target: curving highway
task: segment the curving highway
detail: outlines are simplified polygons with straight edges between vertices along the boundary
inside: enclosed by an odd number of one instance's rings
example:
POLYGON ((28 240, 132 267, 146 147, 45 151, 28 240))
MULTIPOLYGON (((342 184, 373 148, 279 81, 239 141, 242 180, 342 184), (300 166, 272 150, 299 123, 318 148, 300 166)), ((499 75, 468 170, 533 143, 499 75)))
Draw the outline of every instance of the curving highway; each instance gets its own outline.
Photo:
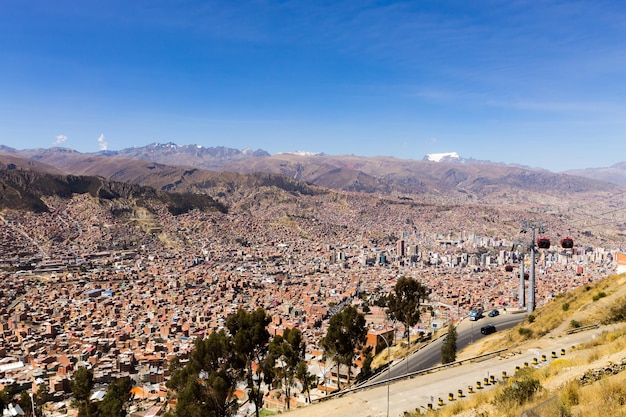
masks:
MULTIPOLYGON (((441 348, 442 338, 440 337, 419 350, 410 355, 405 359, 394 362, 389 370, 383 372, 360 386, 365 387, 372 385, 377 385, 390 379, 400 378, 402 376, 439 365, 441 361, 441 348)), ((496 317, 484 317, 476 321, 462 320, 457 327, 457 350, 461 350, 476 341, 487 336, 480 333, 481 327, 489 323, 494 324, 497 331, 504 330, 515 326, 519 323, 527 316, 524 312, 519 314, 502 314, 496 317)))

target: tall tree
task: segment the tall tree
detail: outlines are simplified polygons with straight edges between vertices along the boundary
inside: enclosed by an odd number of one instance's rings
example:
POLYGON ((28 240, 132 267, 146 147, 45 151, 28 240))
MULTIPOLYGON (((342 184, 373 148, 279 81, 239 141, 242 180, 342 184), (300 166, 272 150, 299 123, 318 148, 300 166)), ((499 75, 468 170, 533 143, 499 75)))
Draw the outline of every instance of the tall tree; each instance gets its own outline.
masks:
POLYGON ((298 365, 304 359, 305 345, 301 331, 296 328, 288 328, 284 330, 282 337, 281 335, 275 336, 269 346, 269 357, 271 362, 267 365, 276 368, 277 375, 281 380, 283 388, 285 391, 287 409, 290 409, 291 388, 295 379, 298 365))
POLYGON ((78 401, 88 401, 92 387, 93 388, 94 383, 93 378, 93 373, 91 370, 84 367, 80 367, 74 372, 73 377, 70 383, 71 389, 74 396, 78 401))
POLYGON ((25 416, 33 417, 37 417, 32 414, 33 403, 32 405, 32 400, 29 393, 26 391, 22 391, 20 395, 19 404, 22 409, 24 412, 25 416))
POLYGON ((35 401, 36 411, 38 415, 44 415, 42 410, 44 404, 51 400, 52 397, 49 392, 49 388, 47 384, 42 384, 38 386, 37 393, 34 398, 35 401))
POLYGON ((255 405, 256 409, 255 411, 256 417, 258 417, 263 404, 263 393, 261 389, 261 385, 264 381, 262 377, 262 365, 265 361, 268 351, 269 333, 266 328, 271 319, 261 307, 252 312, 248 312, 240 307, 237 312, 228 316, 226 322, 226 326, 233 338, 233 346, 234 352, 238 359, 239 368, 247 382, 248 388, 248 396, 255 405))
POLYGON ((365 320, 365 316, 352 306, 344 307, 330 319, 326 335, 321 339, 320 344, 325 351, 325 356, 330 357, 334 357, 337 364, 338 372, 338 387, 340 390, 340 364, 346 365, 348 369, 348 384, 350 381, 350 370, 358 349, 362 347, 366 340, 367 330, 365 320))
POLYGON ((372 346, 369 346, 363 350, 362 354, 363 360, 363 364, 361 370, 358 377, 362 380, 368 378, 372 374, 372 370, 371 365, 373 361, 372 346))
POLYGON ((238 359, 234 356, 231 338, 222 330, 210 334, 206 339, 196 339, 194 348, 190 355, 188 365, 181 367, 179 361, 173 361, 170 370, 173 374, 166 385, 177 392, 178 398, 175 415, 182 417, 200 417, 204 416, 223 417, 231 416, 236 412, 237 402, 233 394, 236 386, 236 373, 234 369, 238 359))
POLYGON ((453 323, 450 323, 446 337, 445 341, 442 343, 441 350, 441 360, 443 364, 454 362, 456 360, 457 340, 457 333, 456 328, 453 323))
POLYGON ((310 373, 308 369, 307 363, 304 361, 300 361, 296 369, 296 377, 301 383, 305 392, 307 395, 308 403, 311 404, 310 388, 316 377, 310 373))
POLYGON ((90 401, 90 392, 94 385, 92 370, 88 369, 84 367, 80 367, 74 372, 72 380, 70 382, 72 392, 78 404, 78 417, 91 417, 97 415, 97 406, 90 401))
POLYGON ((109 384, 106 394, 103 399, 98 405, 98 413, 99 417, 124 417, 127 415, 126 406, 131 399, 131 390, 133 386, 131 379, 128 377, 117 379, 109 384))
POLYGON ((10 402, 8 393, 6 388, 1 391, 0 392, 0 413, 2 413, 6 407, 7 407, 10 402))
MULTIPOLYGON (((35 417, 44 415, 42 409, 45 402, 49 401, 49 393, 47 385, 42 384, 38 386, 37 394, 31 397, 31 394, 27 391, 22 391, 20 394, 19 404, 26 416, 31 416, 35 417), (33 409, 34 407, 35 413, 33 414, 33 409)), ((0 395, 0 401, 6 401, 4 402, 0 402, 0 413, 9 402, 4 390, 0 395)))
POLYGON ((406 277, 404 276, 399 278, 393 290, 389 293, 387 304, 388 308, 387 312, 391 319, 399 321, 404 325, 407 336, 408 345, 410 346, 410 328, 419 322, 420 318, 420 308, 421 302, 427 298, 427 288, 412 277, 406 277))

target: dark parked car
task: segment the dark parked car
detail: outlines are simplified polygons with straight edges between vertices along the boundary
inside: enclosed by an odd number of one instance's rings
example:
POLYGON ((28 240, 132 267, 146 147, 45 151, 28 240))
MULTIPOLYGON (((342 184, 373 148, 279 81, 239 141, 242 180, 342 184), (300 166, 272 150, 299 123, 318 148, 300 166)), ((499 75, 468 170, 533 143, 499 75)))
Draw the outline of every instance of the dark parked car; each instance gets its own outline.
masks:
POLYGON ((489 318, 490 317, 494 317, 499 315, 499 311, 496 309, 493 310, 488 313, 489 318))
POLYGON ((481 327, 481 333, 485 335, 487 335, 496 332, 496 329, 494 325, 492 324, 488 324, 485 326, 481 327))

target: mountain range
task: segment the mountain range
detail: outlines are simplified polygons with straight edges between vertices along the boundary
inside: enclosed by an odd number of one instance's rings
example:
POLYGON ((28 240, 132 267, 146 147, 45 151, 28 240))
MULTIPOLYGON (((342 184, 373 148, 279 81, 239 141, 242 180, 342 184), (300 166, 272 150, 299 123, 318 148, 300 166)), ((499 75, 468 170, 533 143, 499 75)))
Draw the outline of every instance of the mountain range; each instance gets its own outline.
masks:
POLYGON ((226 147, 179 146, 173 143, 154 143, 147 146, 93 153, 82 153, 67 148, 31 149, 17 150, 0 145, 0 168, 9 167, 54 175, 97 176, 112 181, 152 187, 156 190, 209 195, 227 206, 245 203, 263 187, 273 187, 288 193, 313 194, 327 190, 392 197, 415 201, 460 204, 484 204, 526 207, 530 210, 564 214, 569 212, 581 219, 589 218, 593 221, 611 221, 626 228, 622 196, 626 191, 626 162, 609 167, 556 173, 545 170, 462 158, 456 153, 428 155, 422 160, 407 160, 390 157, 366 157, 351 155, 334 156, 302 152, 270 154, 262 150, 239 150, 226 147), (603 217, 604 212, 613 212, 611 219, 603 217))
POLYGON ((573 170, 558 174, 544 170, 515 165, 498 164, 487 161, 461 158, 456 152, 426 155, 422 161, 400 159, 392 157, 363 157, 351 155, 330 156, 325 154, 301 152, 270 154, 263 150, 245 149, 241 150, 225 147, 205 147, 198 145, 178 145, 171 143, 153 143, 143 147, 134 147, 116 151, 102 151, 95 153, 82 153, 66 148, 32 149, 18 150, 0 145, 0 154, 26 158, 33 163, 44 164, 57 169, 48 168, 55 173, 100 175, 121 180, 141 183, 145 176, 138 171, 162 171, 168 167, 187 167, 216 172, 256 173, 260 172, 285 175, 297 180, 336 189, 371 192, 419 192, 428 191, 429 185, 440 182, 437 187, 449 192, 451 186, 461 193, 486 185, 484 180, 499 178, 496 182, 535 187, 537 181, 552 185, 565 175, 597 180, 618 185, 626 185, 626 161, 609 167, 573 170))

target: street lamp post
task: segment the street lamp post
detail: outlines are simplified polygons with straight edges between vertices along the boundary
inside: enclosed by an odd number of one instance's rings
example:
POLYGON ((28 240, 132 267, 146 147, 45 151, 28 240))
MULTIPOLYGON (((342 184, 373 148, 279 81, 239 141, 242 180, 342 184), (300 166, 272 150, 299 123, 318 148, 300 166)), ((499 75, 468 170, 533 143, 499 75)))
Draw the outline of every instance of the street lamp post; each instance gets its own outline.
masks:
POLYGON ((32 416, 35 417, 36 417, 35 410, 35 403, 34 399, 33 392, 29 392, 29 395, 31 400, 32 416))
MULTIPOLYGON (((387 375, 388 373, 387 384, 387 417, 389 417, 389 409, 390 389, 390 373, 391 363, 388 363, 388 368, 387 375)), ((390 346, 384 335, 380 335, 384 341, 387 347, 388 357, 389 362, 390 360, 390 346)))

